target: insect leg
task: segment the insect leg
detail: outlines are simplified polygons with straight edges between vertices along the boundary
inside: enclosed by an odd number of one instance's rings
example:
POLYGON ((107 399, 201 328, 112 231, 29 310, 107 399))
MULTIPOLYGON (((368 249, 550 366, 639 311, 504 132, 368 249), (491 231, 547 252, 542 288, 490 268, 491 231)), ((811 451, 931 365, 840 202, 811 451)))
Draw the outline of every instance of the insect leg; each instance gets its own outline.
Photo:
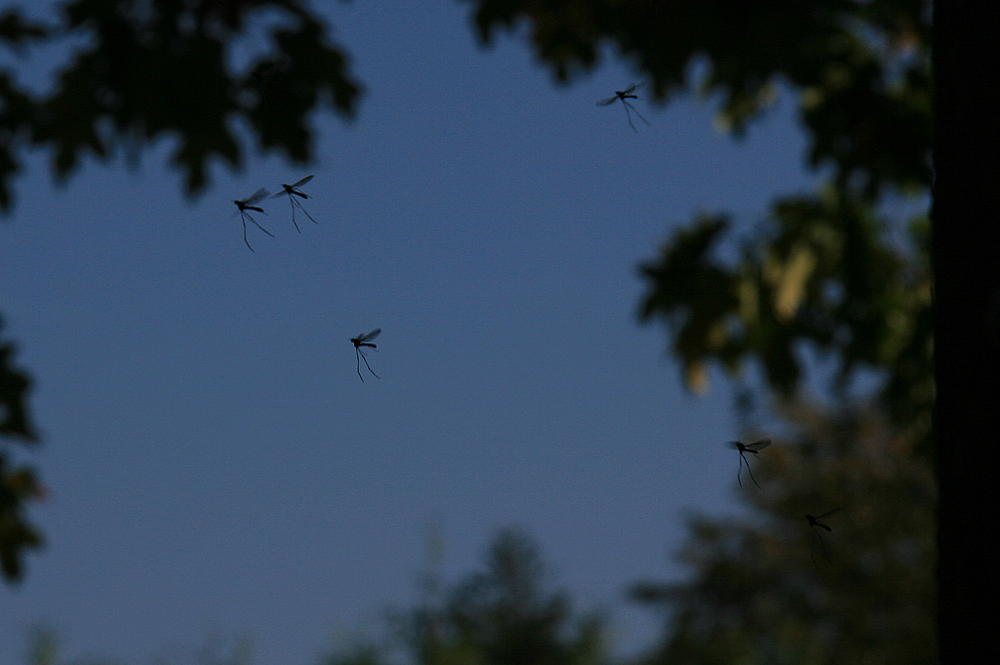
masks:
POLYGON ((623 100, 623 105, 626 111, 628 122, 633 131, 638 132, 632 121, 629 109, 629 104, 623 100))
POLYGON ((753 476, 751 467, 748 460, 747 461, 748 472, 750 473, 751 478, 756 486, 760 489, 760 485, 757 482, 753 476))
POLYGON ((302 202, 294 201, 293 202, 298 205, 299 209, 315 224, 318 224, 304 208, 301 203, 302 202))
POLYGON ((294 199, 289 194, 288 198, 290 202, 290 206, 292 211, 292 219, 294 224, 297 231, 301 234, 301 231, 298 226, 295 217, 295 210, 294 199))
POLYGON ((818 566, 815 560, 815 544, 817 540, 820 544, 821 552, 829 564, 830 561, 822 537, 819 533, 812 529, 810 529, 812 538, 811 553, 811 558, 818 571, 818 566))
POLYGON ((273 238, 274 236, 273 234, 263 227, 252 218, 250 218, 253 223, 261 230, 266 234, 273 238))
POLYGON ((623 101, 626 106, 631 108, 631 110, 635 112, 640 119, 648 125, 646 126, 651 126, 648 120, 645 119, 641 114, 634 106, 627 102, 623 101))
POLYGON ((365 359, 366 366, 369 370, 376 378, 381 378, 372 370, 371 370, 370 366, 368 363, 366 356, 362 350, 361 352, 359 347, 359 351, 361 358, 365 359))
POLYGON ((243 228, 244 241, 247 246, 252 252, 255 251, 250 245, 247 238, 246 229, 246 220, 247 214, 241 210, 241 217, 243 228))

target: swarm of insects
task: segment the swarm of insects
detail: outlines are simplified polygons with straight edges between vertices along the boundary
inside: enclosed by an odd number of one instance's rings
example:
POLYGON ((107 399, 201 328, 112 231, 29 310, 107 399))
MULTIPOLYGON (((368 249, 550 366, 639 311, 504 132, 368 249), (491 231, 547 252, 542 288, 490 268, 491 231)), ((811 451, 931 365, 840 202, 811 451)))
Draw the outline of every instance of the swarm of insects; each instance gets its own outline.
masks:
POLYGON ((631 99, 640 99, 633 92, 642 84, 633 84, 624 90, 616 92, 614 96, 603 99, 597 102, 597 106, 609 106, 620 99, 625 109, 630 127, 636 132, 638 131, 632 121, 631 112, 633 112, 648 126, 650 125, 649 121, 644 118, 640 113, 628 100, 631 99))
POLYGON ((356 350, 357 362, 357 372, 362 381, 364 381, 363 377, 360 371, 360 362, 363 358, 368 369, 376 378, 380 378, 370 367, 368 363, 367 358, 364 352, 364 348, 367 347, 377 351, 376 344, 370 342, 380 334, 381 330, 379 327, 366 334, 362 334, 350 339, 356 350))

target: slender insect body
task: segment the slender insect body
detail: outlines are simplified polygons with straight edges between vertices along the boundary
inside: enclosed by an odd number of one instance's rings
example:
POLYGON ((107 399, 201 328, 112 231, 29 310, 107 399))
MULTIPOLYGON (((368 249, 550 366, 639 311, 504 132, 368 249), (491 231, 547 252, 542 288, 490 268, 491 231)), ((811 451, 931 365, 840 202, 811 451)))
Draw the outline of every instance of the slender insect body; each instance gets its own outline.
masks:
POLYGON ((746 452, 757 455, 760 450, 770 445, 771 441, 768 437, 752 443, 747 444, 737 441, 729 442, 729 446, 738 450, 740 455, 740 462, 738 470, 738 484, 742 487, 741 475, 742 466, 745 462, 753 482, 759 488, 760 486, 753 476, 751 467, 745 457, 746 452))
POLYGON ((634 111, 637 116, 648 126, 650 126, 649 121, 644 118, 641 114, 628 100, 631 99, 639 99, 639 97, 633 93, 640 84, 633 84, 622 91, 616 91, 615 95, 601 100, 597 102, 597 106, 609 106, 620 99, 625 109, 630 127, 636 132, 638 131, 632 121, 631 114, 634 111))
POLYGON ((364 351, 365 348, 370 348, 377 351, 377 345, 370 341, 377 337, 381 331, 379 327, 366 334, 361 334, 356 337, 350 339, 356 350, 357 364, 357 372, 362 381, 364 381, 363 377, 360 371, 360 363, 363 358, 368 370, 377 378, 381 378, 371 369, 364 351))
POLYGON ((297 231, 301 233, 300 229, 295 218, 295 210, 297 206, 313 223, 318 224, 304 208, 300 202, 293 198, 294 195, 306 199, 311 198, 306 194, 297 189, 301 186, 304 185, 313 179, 313 174, 305 177, 293 184, 282 184, 282 191, 278 192, 271 197, 274 198, 283 195, 289 196, 288 197, 292 211, 292 217, 293 223, 297 231))
POLYGON ((243 227, 244 242, 251 251, 255 251, 249 244, 246 233, 246 224, 248 220, 269 236, 274 237, 273 234, 259 224, 247 211, 253 211, 265 214, 262 208, 254 205, 268 196, 269 192, 265 189, 259 189, 255 193, 243 200, 233 200, 241 216, 243 227))
POLYGON ((841 508, 836 508, 818 516, 806 515, 805 517, 808 523, 813 541, 811 548, 810 555, 814 565, 818 568, 815 559, 815 542, 818 541, 824 558, 829 562, 829 559, 822 536, 813 527, 824 529, 828 532, 832 532, 832 528, 820 521, 821 520, 830 517, 841 510, 841 508))

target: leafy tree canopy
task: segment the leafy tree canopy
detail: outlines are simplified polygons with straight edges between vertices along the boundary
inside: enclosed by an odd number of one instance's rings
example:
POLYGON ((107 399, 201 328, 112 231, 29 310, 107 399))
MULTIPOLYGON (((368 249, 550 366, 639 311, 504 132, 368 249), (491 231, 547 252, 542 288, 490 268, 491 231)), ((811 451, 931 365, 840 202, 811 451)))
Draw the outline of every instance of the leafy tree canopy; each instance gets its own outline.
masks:
POLYGON ((86 154, 108 160, 119 146, 135 153, 167 136, 178 140, 172 163, 184 173, 188 194, 198 193, 207 185, 207 164, 217 158, 237 170, 245 158, 245 151, 232 122, 239 119, 248 128, 261 151, 281 150, 293 162, 306 163, 311 159, 315 137, 309 123, 310 114, 325 103, 345 117, 353 117, 362 90, 349 71, 348 58, 341 48, 328 42, 327 26, 299 0, 157 0, 77 0, 63 4, 60 24, 52 26, 26 19, 15 8, 0 15, 0 43, 22 54, 26 47, 62 49, 69 38, 84 45, 76 50, 68 63, 56 74, 54 90, 38 98, 7 73, 0 72, 0 208, 8 212, 12 205, 11 181, 20 168, 20 156, 27 148, 43 148, 51 151, 53 172, 61 179, 70 176, 86 154), (246 70, 233 69, 234 43, 256 25, 269 25, 270 52, 252 54, 252 65, 246 70))
POLYGON ((753 3, 730 0, 697 1, 633 0, 465 0, 475 6, 474 21, 482 43, 490 44, 499 30, 514 30, 526 23, 532 50, 561 82, 595 67, 608 46, 622 59, 633 62, 639 74, 647 78, 654 97, 664 101, 676 93, 695 87, 706 95, 720 95, 720 123, 739 134, 774 101, 781 83, 798 93, 802 121, 811 141, 810 164, 832 166, 835 182, 873 196, 885 187, 922 190, 929 182, 930 113, 931 107, 928 49, 930 37, 929 9, 923 0, 813 0, 753 3), (709 70, 701 81, 688 80, 689 66, 695 58, 706 58, 709 70))
POLYGON ((802 346, 835 355, 839 363, 837 386, 846 387, 859 369, 878 369, 886 375, 879 392, 896 421, 913 428, 923 448, 929 447, 933 386, 929 225, 925 214, 910 220, 906 244, 890 233, 893 222, 882 205, 890 197, 929 193, 931 135, 930 10, 923 0, 813 0, 759 3, 725 0, 702 2, 643 0, 467 0, 475 6, 474 21, 482 42, 489 45, 502 30, 527 34, 531 48, 558 80, 566 82, 595 67, 609 50, 632 64, 661 102, 690 89, 719 101, 718 124, 740 137, 780 94, 797 95, 800 122, 809 140, 808 164, 830 175, 827 184, 815 193, 789 195, 776 201, 759 235, 740 249, 738 261, 719 261, 719 250, 732 226, 726 215, 705 216, 664 246, 659 257, 641 266, 648 290, 639 312, 643 320, 663 319, 673 327, 672 353, 682 361, 686 386, 696 391, 706 386, 706 365, 714 360, 736 373, 748 359, 760 363, 768 388, 788 397, 801 385, 805 363, 802 346), (704 61, 706 73, 699 80, 691 80, 692 62, 704 61))

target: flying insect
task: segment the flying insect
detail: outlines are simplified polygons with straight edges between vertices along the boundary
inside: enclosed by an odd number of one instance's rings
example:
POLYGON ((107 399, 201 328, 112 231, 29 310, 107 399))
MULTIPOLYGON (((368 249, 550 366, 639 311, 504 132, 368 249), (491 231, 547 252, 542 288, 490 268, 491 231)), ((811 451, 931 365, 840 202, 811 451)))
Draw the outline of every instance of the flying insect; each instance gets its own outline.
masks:
POLYGON ((815 566, 816 564, 814 555, 815 547, 815 541, 818 540, 820 544, 821 550, 825 559, 829 562, 829 558, 826 551, 821 534, 812 527, 817 527, 824 529, 828 532, 832 532, 832 528, 820 521, 821 520, 830 517, 841 510, 841 508, 836 508, 818 516, 806 515, 805 517, 810 527, 811 534, 814 540, 811 550, 811 558, 815 566))
POLYGON ((369 370, 376 378, 380 378, 370 367, 368 363, 367 358, 364 352, 365 347, 370 348, 377 351, 377 345, 370 342, 379 335, 381 331, 379 327, 366 334, 359 335, 350 340, 356 349, 357 363, 357 372, 362 381, 364 381, 360 371, 360 360, 364 359, 366 366, 369 370))
POLYGON ((633 84, 622 91, 616 91, 615 95, 601 100, 597 102, 597 106, 609 106, 620 99, 626 111, 628 121, 631 128, 636 132, 638 131, 632 121, 630 109, 648 126, 650 126, 649 121, 644 118, 641 114, 628 100, 631 99, 640 99, 633 93, 640 84, 633 84))
POLYGON ((300 234, 301 232, 298 226, 295 217, 295 210, 297 206, 313 223, 318 224, 304 208, 299 200, 293 198, 296 196, 306 199, 310 198, 307 194, 303 193, 298 188, 313 179, 314 175, 310 175, 291 185, 286 184, 282 184, 283 190, 275 194, 270 198, 275 198, 282 195, 287 195, 292 209, 292 219, 296 229, 300 234))
POLYGON ((745 457, 745 453, 750 453, 757 456, 758 451, 770 445, 771 441, 768 437, 746 445, 738 441, 731 441, 728 445, 738 450, 741 458, 740 465, 738 469, 738 483, 742 488, 742 482, 740 476, 743 464, 746 463, 751 477, 755 485, 759 488, 760 486, 752 475, 752 471, 749 462, 745 457))
POLYGON ((275 236, 264 228, 250 215, 248 211, 253 211, 265 214, 262 208, 255 206, 255 204, 264 199, 269 195, 268 191, 262 188, 247 198, 242 200, 234 200, 233 202, 237 207, 242 219, 245 243, 251 251, 255 251, 250 245, 247 239, 246 230, 246 223, 248 219, 261 230, 269 236, 273 237, 275 236))

